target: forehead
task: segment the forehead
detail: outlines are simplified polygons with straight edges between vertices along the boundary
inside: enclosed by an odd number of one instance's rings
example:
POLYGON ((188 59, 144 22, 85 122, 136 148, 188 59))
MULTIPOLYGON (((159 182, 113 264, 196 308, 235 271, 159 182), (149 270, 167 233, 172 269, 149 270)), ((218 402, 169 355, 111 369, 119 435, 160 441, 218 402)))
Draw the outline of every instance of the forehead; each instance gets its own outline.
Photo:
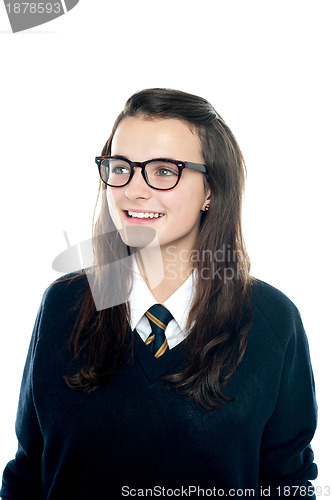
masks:
POLYGON ((176 119, 154 119, 139 117, 126 117, 120 123, 114 135, 111 150, 111 155, 120 155, 125 156, 133 161, 144 161, 152 158, 161 157, 165 157, 187 161, 202 162, 201 143, 197 134, 190 129, 186 122, 176 119))

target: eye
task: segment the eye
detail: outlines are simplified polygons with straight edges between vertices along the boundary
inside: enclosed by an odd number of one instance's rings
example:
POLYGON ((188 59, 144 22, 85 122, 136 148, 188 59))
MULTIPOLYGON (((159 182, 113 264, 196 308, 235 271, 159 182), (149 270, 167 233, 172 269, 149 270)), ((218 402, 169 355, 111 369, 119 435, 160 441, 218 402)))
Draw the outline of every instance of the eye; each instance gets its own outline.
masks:
POLYGON ((172 176, 177 175, 177 172, 168 168, 162 167, 158 169, 156 173, 157 175, 163 177, 168 176, 172 176))
POLYGON ((110 171, 112 175, 130 174, 130 165, 124 160, 116 158, 112 158, 109 162, 110 171))
POLYGON ((178 169, 177 165, 171 162, 165 161, 161 161, 157 160, 155 161, 151 161, 153 162, 147 164, 146 171, 149 177, 157 177, 162 178, 178 176, 178 169))
POLYGON ((116 175, 119 174, 128 174, 130 172, 130 168, 122 165, 116 166, 115 164, 112 168, 111 172, 116 175))

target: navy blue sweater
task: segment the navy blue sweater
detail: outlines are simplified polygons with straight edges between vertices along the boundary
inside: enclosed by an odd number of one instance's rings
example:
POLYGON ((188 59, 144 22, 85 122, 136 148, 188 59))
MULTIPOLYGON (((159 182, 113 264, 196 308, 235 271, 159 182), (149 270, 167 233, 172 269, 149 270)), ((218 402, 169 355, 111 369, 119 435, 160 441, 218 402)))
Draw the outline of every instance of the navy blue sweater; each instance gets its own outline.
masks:
MULTIPOLYGON (((15 460, 8 463, 3 475, 2 498, 6 500, 79 500, 106 500, 137 496, 178 496, 201 497, 209 488, 213 495, 243 497, 245 489, 249 497, 289 498, 297 493, 299 498, 304 498, 304 487, 318 475, 310 444, 316 425, 316 408, 313 379, 306 336, 297 309, 285 295, 263 282, 257 282, 252 293, 254 324, 249 334, 247 352, 227 387, 227 394, 236 397, 234 402, 224 404, 220 410, 206 411, 177 391, 166 387, 162 378, 187 366, 181 343, 156 360, 136 333, 133 339, 133 357, 107 385, 89 394, 71 391, 65 384, 63 376, 77 373, 81 365, 66 348, 77 314, 74 305, 87 287, 86 277, 51 285, 45 292, 36 321, 23 377, 16 424, 19 447, 15 460)), ((128 335, 128 352, 132 349, 128 335)), ((308 498, 315 498, 310 490, 308 498)))

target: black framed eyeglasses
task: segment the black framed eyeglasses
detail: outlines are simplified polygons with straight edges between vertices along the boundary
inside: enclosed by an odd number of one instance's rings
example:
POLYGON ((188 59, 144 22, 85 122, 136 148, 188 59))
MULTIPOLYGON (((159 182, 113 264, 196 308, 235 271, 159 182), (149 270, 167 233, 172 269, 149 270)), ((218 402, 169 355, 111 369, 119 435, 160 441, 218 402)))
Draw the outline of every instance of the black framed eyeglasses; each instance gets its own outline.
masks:
POLYGON ((94 159, 98 167, 101 180, 107 185, 111 187, 123 187, 129 183, 133 176, 135 167, 140 167, 142 175, 145 181, 151 188, 159 190, 170 190, 177 186, 180 180, 184 168, 192 169, 207 174, 208 172, 206 165, 195 163, 161 158, 153 159, 143 162, 133 162, 122 156, 99 156, 94 159))

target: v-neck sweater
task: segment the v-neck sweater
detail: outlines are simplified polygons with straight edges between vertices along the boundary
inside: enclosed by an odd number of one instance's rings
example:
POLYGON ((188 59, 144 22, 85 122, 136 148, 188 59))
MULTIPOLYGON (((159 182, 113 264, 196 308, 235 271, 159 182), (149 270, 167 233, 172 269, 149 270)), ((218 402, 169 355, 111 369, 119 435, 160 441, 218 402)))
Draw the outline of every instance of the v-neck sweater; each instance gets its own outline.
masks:
MULTIPOLYGON (((179 288, 170 295, 162 304, 169 310, 173 317, 166 327, 165 334, 169 349, 173 348, 185 338, 187 331, 186 325, 191 305, 197 279, 197 272, 195 269, 179 288)), ((145 343, 152 330, 148 319, 145 314, 157 301, 151 292, 140 272, 138 266, 134 257, 133 272, 133 285, 128 300, 130 308, 130 327, 137 332, 145 343)))
POLYGON ((19 447, 15 459, 8 463, 3 475, 2 498, 20 500, 106 500, 135 496, 153 497, 166 496, 180 496, 200 497, 210 489, 215 496, 244 496, 239 491, 248 489, 250 498, 259 498, 263 490, 269 488, 269 498, 289 498, 285 486, 303 488, 318 475, 310 443, 316 427, 316 407, 314 385, 307 340, 297 308, 285 295, 262 281, 257 281, 252 290, 253 325, 249 333, 245 355, 226 388, 226 393, 236 399, 232 402, 223 404, 221 409, 209 411, 199 407, 193 400, 166 385, 163 379, 165 375, 181 371, 188 365, 182 342, 159 358, 155 358, 138 335, 128 332, 126 363, 108 384, 89 394, 70 390, 62 377, 76 373, 81 366, 66 347, 77 316, 75 305, 89 285, 85 277, 55 283, 46 290, 37 316, 23 376, 16 425, 19 447))

